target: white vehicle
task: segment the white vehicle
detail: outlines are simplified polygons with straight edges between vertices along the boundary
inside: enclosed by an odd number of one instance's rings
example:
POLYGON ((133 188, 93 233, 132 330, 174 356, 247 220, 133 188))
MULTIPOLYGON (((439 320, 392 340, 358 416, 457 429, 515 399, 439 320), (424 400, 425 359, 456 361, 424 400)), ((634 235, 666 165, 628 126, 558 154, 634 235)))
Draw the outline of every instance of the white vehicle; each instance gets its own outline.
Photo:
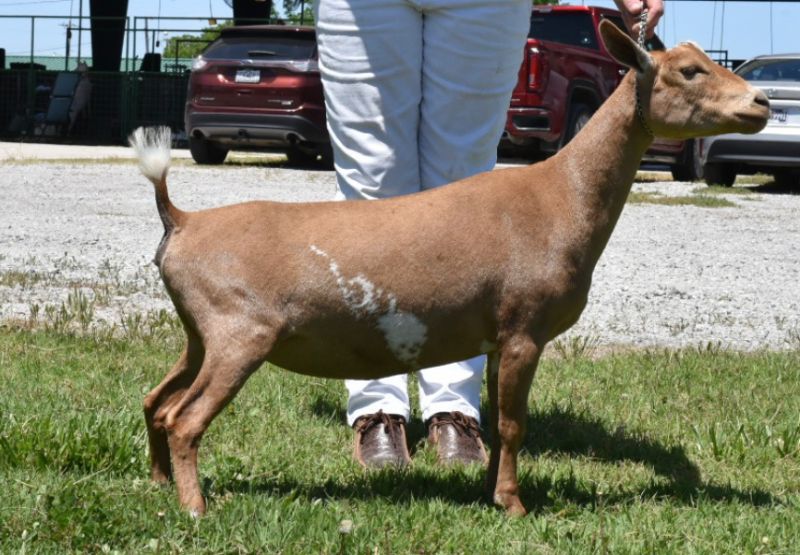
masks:
POLYGON ((702 166, 702 175, 707 184, 731 186, 738 174, 771 173, 778 185, 797 185, 800 181, 800 54, 761 55, 744 63, 734 72, 765 92, 769 99, 771 112, 768 124, 760 133, 753 135, 727 134, 696 141, 698 161, 702 166))

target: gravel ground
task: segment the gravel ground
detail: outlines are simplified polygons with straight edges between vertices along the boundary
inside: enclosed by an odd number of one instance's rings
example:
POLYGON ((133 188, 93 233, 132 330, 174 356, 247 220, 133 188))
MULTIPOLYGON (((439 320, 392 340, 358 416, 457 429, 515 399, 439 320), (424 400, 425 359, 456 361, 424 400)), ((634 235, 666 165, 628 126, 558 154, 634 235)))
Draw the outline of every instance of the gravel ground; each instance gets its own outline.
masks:
MULTIPOLYGON (((737 205, 728 209, 629 203, 596 270, 589 305, 570 335, 604 346, 679 346, 716 344, 739 350, 800 348, 800 288, 800 257, 795 256, 800 237, 800 195, 757 193, 724 196, 737 205)), ((163 231, 154 206, 152 188, 132 163, 30 162, 19 156, 0 162, 0 183, 3 196, 0 223, 0 321, 26 321, 34 311, 62 305, 77 289, 94 302, 92 325, 118 325, 127 315, 171 309, 151 260, 163 231)), ((331 199, 335 188, 333 172, 298 171, 275 166, 200 168, 179 161, 171 171, 170 188, 174 202, 182 208, 194 209, 254 199, 303 201, 331 199)), ((698 185, 670 182, 636 183, 634 191, 651 191, 670 196, 691 195, 698 185)))

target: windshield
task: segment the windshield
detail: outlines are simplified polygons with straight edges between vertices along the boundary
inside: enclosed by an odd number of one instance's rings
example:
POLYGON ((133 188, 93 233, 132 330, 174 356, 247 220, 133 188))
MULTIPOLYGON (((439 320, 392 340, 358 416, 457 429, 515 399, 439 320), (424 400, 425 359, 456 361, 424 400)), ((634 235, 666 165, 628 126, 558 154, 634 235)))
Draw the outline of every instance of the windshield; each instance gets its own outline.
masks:
POLYGON ((205 50, 202 55, 206 59, 212 60, 227 59, 252 59, 289 60, 306 60, 312 58, 315 48, 314 36, 309 34, 308 38, 286 37, 287 36, 261 37, 248 36, 244 37, 226 37, 218 39, 205 50))
MULTIPOLYGON (((591 14, 587 12, 569 11, 543 11, 533 10, 529 38, 594 49, 599 49, 599 40, 594 25, 591 14)), ((663 50, 665 45, 655 36, 645 42, 648 51, 657 50, 663 50)), ((612 17, 603 15, 603 19, 608 19, 628 34, 621 17, 612 17)))
POLYGON ((530 38, 589 48, 598 49, 598 43, 591 16, 588 12, 542 12, 534 11, 531 18, 530 38))
POLYGON ((737 73, 746 80, 755 81, 800 81, 800 60, 787 60, 755 60, 740 68, 737 73))

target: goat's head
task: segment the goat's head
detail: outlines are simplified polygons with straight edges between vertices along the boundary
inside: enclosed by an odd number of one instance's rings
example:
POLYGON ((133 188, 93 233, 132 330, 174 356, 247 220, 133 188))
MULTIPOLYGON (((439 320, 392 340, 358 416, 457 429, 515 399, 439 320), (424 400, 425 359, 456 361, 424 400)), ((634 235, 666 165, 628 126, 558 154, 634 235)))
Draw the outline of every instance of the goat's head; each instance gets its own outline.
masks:
POLYGON ((608 51, 617 61, 635 71, 645 120, 656 136, 680 139, 734 132, 745 133, 756 133, 765 127, 769 114, 769 102, 763 93, 732 72, 715 63, 701 48, 692 43, 684 43, 665 51, 647 52, 611 22, 603 21, 600 27, 601 36, 608 51))

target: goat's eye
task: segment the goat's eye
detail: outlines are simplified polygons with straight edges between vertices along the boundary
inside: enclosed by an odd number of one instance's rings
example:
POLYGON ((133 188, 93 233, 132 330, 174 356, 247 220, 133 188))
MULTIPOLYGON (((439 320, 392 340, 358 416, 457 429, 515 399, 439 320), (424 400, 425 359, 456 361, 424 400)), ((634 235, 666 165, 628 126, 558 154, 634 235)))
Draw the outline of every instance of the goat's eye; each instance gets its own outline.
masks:
POLYGON ((690 66, 679 69, 684 77, 688 80, 693 79, 697 74, 701 72, 697 66, 690 66))

